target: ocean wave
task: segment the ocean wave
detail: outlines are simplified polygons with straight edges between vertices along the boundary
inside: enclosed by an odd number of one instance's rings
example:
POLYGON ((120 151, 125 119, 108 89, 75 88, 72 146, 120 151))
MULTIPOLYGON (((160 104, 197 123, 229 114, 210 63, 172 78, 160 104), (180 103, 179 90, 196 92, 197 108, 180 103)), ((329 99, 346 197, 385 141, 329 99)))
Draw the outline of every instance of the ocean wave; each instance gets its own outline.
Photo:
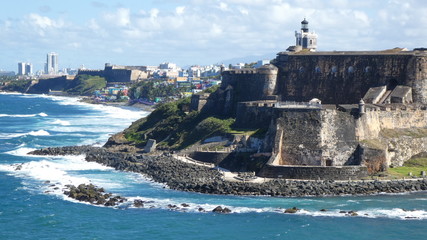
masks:
MULTIPOLYGON (((104 183, 108 186, 108 182, 104 182, 96 179, 90 179, 83 175, 78 174, 79 171, 95 170, 100 171, 113 170, 112 168, 93 162, 86 162, 84 159, 84 154, 79 156, 50 156, 44 159, 38 161, 34 161, 18 164, 0 164, 0 171, 9 172, 7 174, 27 180, 35 180, 46 183, 45 185, 35 184, 28 188, 32 190, 40 189, 43 192, 62 196, 64 189, 67 189, 66 185, 73 185, 77 186, 81 184, 88 184, 93 182, 91 181, 104 183)), ((113 182, 111 186, 120 187, 113 182)), ((22 152, 25 149, 21 149, 22 152)))
MULTIPOLYGON (((30 152, 38 149, 34 148, 28 148, 23 146, 18 148, 17 149, 6 152, 5 153, 10 155, 19 156, 34 156, 36 155, 28 155, 26 154, 30 152)), ((39 157, 39 156, 35 156, 37 157, 39 157)))
POLYGON ((0 139, 11 139, 26 136, 48 136, 51 134, 45 130, 38 130, 36 131, 32 131, 25 133, 0 133, 0 139))
MULTIPOLYGON (((270 207, 236 206, 229 203, 210 201, 205 204, 201 198, 198 203, 191 198, 187 197, 183 198, 158 198, 139 196, 122 197, 127 197, 128 201, 115 207, 120 208, 136 208, 133 204, 135 200, 143 201, 144 209, 159 209, 171 211, 190 212, 194 213, 199 212, 211 212, 218 206, 230 209, 232 214, 265 213, 271 213, 297 216, 302 215, 316 217, 335 217, 370 218, 384 218, 400 220, 427 220, 427 211, 414 209, 412 210, 406 210, 402 208, 392 208, 388 209, 380 208, 374 208, 360 209, 354 211, 340 209, 320 210, 312 210, 303 208, 293 214, 289 214, 285 213, 285 208, 270 207)), ((96 173, 93 175, 88 174, 81 176, 75 171, 86 170, 114 170, 96 163, 85 162, 83 154, 80 156, 58 156, 53 159, 27 162, 22 164, 0 165, 0 171, 5 171, 14 176, 26 179, 34 179, 42 182, 45 184, 39 184, 29 187, 31 189, 38 188, 45 194, 54 194, 68 201, 79 202, 64 195, 63 192, 68 189, 66 185, 70 184, 75 186, 92 183, 100 187, 115 189, 123 187, 120 182, 113 181, 109 178, 97 178, 96 173), (72 174, 68 172, 72 170, 72 174)))
POLYGON ((35 114, 0 114, 0 117, 8 117, 21 118, 25 118, 39 116, 44 117, 49 116, 46 113, 42 112, 41 113, 35 114))
POLYGON ((284 213, 286 209, 280 208, 266 207, 262 208, 235 206, 224 204, 200 204, 189 201, 178 201, 170 199, 161 199, 141 197, 129 197, 127 205, 131 208, 136 208, 130 204, 135 200, 142 200, 145 208, 153 209, 151 208, 163 209, 187 212, 200 212, 202 208, 204 212, 211 212, 218 206, 230 209, 232 213, 240 214, 251 213, 274 213, 290 215, 303 215, 315 217, 343 217, 376 218, 385 218, 401 220, 427 220, 427 211, 423 210, 407 210, 399 208, 387 209, 379 209, 379 208, 354 211, 334 210, 312 211, 304 209, 300 209, 295 213, 291 214, 284 213))
POLYGON ((62 120, 58 119, 57 119, 53 121, 52 124, 64 126, 67 126, 71 125, 69 121, 62 120))

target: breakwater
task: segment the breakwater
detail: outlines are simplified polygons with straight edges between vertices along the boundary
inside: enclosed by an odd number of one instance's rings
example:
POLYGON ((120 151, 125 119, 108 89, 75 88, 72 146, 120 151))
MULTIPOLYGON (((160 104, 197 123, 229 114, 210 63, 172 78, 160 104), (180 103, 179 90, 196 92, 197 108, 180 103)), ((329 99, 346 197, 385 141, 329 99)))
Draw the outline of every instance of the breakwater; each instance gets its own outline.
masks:
POLYGON ((112 167, 118 170, 135 172, 140 173, 152 179, 156 182, 163 183, 172 189, 194 192, 213 194, 256 195, 265 195, 291 197, 314 196, 355 195, 362 195, 384 193, 397 193, 419 191, 427 191, 427 179, 410 180, 374 181, 335 181, 331 180, 319 181, 307 181, 276 179, 259 183, 255 183, 239 181, 225 181, 221 172, 217 170, 180 161, 170 156, 165 155, 155 156, 140 154, 131 154, 120 152, 111 152, 103 148, 87 146, 73 146, 71 147, 47 148, 31 152, 28 154, 41 155, 75 155, 86 154, 86 161, 95 162, 112 167))

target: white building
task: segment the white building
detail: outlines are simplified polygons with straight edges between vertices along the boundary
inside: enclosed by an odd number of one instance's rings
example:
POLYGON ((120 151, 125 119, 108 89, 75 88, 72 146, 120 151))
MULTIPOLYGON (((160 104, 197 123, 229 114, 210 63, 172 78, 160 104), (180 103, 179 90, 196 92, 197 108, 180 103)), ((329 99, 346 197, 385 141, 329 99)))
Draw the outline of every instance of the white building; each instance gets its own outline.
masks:
POLYGON ((45 74, 51 75, 55 75, 58 74, 58 57, 57 53, 52 52, 47 54, 47 58, 45 66, 45 74))
POLYGON ((18 65, 18 75, 25 75, 29 76, 33 74, 33 67, 31 63, 19 62, 18 65))
POLYGON ((270 60, 258 60, 256 64, 255 63, 254 68, 259 68, 265 65, 270 63, 270 60))
POLYGON ((317 36, 318 35, 313 32, 309 32, 308 23, 309 23, 304 17, 304 19, 301 23, 301 31, 299 32, 295 31, 296 43, 296 49, 294 50, 298 51, 302 49, 308 49, 311 51, 315 51, 317 48, 317 36))
POLYGON ((177 70, 177 65, 173 63, 162 63, 159 65, 159 69, 166 70, 177 70))

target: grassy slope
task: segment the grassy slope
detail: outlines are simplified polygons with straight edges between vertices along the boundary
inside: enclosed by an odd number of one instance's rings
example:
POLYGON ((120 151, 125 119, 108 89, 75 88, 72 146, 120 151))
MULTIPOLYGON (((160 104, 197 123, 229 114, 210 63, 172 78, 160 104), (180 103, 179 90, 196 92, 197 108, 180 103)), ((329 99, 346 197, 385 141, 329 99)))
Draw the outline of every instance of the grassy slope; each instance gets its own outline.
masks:
POLYGON ((144 146, 148 139, 155 139, 159 144, 159 148, 178 150, 188 147, 206 138, 218 135, 237 134, 259 134, 266 131, 250 131, 233 129, 234 119, 230 118, 225 119, 195 111, 189 113, 184 111, 189 110, 190 98, 186 98, 178 101, 164 104, 161 105, 148 116, 133 123, 129 128, 124 131, 127 140, 135 143, 140 146, 144 146))
POLYGON ((392 176, 400 178, 404 177, 408 177, 410 172, 411 172, 413 177, 414 176, 420 177, 421 175, 421 171, 426 171, 427 173, 427 158, 413 158, 415 159, 411 159, 404 163, 405 164, 401 167, 389 168, 388 173, 392 176))
POLYGON ((98 76, 80 75, 79 75, 66 87, 65 91, 70 94, 77 95, 85 96, 92 95, 95 90, 98 90, 103 88, 106 87, 106 79, 98 76))

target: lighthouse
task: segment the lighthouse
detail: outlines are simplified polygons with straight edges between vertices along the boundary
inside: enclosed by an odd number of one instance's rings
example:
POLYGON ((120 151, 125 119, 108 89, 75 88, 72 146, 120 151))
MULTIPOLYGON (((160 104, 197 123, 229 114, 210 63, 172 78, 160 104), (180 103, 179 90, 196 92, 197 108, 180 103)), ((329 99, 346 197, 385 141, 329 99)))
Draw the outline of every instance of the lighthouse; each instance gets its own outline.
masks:
POLYGON ((304 19, 301 23, 301 28, 300 32, 296 31, 295 30, 296 44, 295 50, 298 51, 304 49, 308 49, 311 51, 315 51, 317 48, 317 34, 309 31, 308 24, 309 23, 304 17, 304 19))

